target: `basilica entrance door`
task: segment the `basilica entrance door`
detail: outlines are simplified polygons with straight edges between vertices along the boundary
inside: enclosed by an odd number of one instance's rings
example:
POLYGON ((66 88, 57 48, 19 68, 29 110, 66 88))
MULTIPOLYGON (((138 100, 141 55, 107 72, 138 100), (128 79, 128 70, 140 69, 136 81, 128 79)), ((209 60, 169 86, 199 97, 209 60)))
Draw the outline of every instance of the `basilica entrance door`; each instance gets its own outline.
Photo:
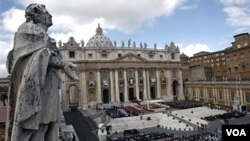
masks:
POLYGON ((124 102, 124 94, 122 93, 120 93, 120 101, 123 102, 124 102))
POLYGON ((143 92, 141 90, 139 93, 139 97, 142 101, 143 99, 143 92))
POLYGON ((129 88, 129 100, 132 101, 135 99, 134 92, 134 88, 129 88))
POLYGON ((108 91, 109 90, 105 89, 104 88, 102 97, 103 103, 109 103, 109 96, 108 91))
POLYGON ((177 100, 178 94, 178 81, 176 80, 174 80, 173 83, 172 87, 173 85, 173 94, 174 100, 177 100))
POLYGON ((75 108, 79 106, 79 96, 78 87, 74 85, 73 85, 69 87, 69 106, 71 107, 75 107, 75 108))
POLYGON ((151 99, 156 99, 155 88, 156 87, 151 87, 150 89, 150 93, 151 99))

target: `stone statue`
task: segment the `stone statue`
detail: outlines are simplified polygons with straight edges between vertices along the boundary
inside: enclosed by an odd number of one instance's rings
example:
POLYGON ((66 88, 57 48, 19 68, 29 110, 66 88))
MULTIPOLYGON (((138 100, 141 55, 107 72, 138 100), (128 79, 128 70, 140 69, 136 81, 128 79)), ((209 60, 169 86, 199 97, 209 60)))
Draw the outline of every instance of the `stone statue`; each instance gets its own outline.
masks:
POLYGON ((60 39, 58 43, 60 48, 61 46, 62 48, 62 41, 60 39))
POLYGON ((141 41, 140 44, 140 48, 143 48, 143 45, 141 41))
POLYGON ((131 39, 129 39, 128 42, 128 47, 132 46, 131 45, 131 39))
POLYGON ((144 48, 147 48, 147 44, 148 43, 144 42, 144 48))
POLYGON ((114 47, 116 47, 116 41, 114 41, 114 47))
POLYGON ((81 47, 84 47, 85 42, 83 41, 85 40, 81 40, 81 47))
POLYGON ((123 40, 121 43, 121 47, 124 47, 125 44, 123 40))
POLYGON ((133 41, 133 48, 136 48, 136 43, 137 42, 133 41))
POLYGON ((165 49, 169 49, 167 48, 169 47, 167 43, 165 45, 165 49))
POLYGON ((45 7, 45 5, 32 3, 28 6, 25 11, 26 22, 21 25, 20 26, 15 34, 13 49, 9 52, 6 65, 8 71, 11 75, 10 82, 8 112, 8 119, 7 123, 5 141, 57 141, 59 133, 60 109, 59 93, 60 81, 58 70, 62 69, 71 79, 78 80, 77 74, 73 69, 77 66, 72 63, 63 61, 59 50, 56 46, 55 40, 49 37, 47 33, 48 28, 52 25, 52 17, 45 7))

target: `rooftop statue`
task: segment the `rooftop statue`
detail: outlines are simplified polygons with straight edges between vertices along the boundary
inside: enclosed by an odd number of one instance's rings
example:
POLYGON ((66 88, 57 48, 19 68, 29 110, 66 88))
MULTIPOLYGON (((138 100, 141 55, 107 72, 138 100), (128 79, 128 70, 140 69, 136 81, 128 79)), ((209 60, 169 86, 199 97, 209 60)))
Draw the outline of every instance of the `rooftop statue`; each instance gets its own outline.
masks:
POLYGON ((55 40, 49 37, 47 33, 48 28, 52 25, 52 17, 45 7, 45 5, 39 4, 31 4, 26 8, 25 13, 26 21, 20 26, 15 34, 14 41, 14 48, 9 52, 7 60, 7 67, 8 71, 11 75, 10 82, 9 96, 8 115, 9 117, 7 123, 5 141, 57 141, 59 133, 60 105, 59 96, 60 80, 58 70, 62 69, 71 79, 78 80, 77 74, 73 69, 77 66, 69 62, 63 62, 59 50, 56 46, 55 40))
POLYGON ((157 45, 158 44, 154 43, 154 49, 157 49, 157 45))
POLYGON ((132 46, 131 45, 132 40, 130 38, 128 41, 128 47, 132 46))
POLYGON ((133 48, 136 48, 136 43, 137 42, 133 41, 133 48))
POLYGON ((85 42, 83 41, 85 40, 81 40, 81 47, 84 47, 85 42))
POLYGON ((124 41, 121 42, 121 47, 124 47, 125 45, 124 41))

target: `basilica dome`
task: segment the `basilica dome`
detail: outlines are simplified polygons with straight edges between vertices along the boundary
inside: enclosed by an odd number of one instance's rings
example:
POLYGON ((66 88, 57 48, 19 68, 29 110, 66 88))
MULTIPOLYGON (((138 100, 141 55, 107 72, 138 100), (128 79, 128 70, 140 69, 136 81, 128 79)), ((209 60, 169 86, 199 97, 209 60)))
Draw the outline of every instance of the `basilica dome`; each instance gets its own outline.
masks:
POLYGON ((98 26, 96 30, 96 35, 95 35, 89 39, 89 41, 87 43, 86 47, 101 47, 108 48, 113 47, 111 40, 103 34, 102 27, 101 29, 100 24, 98 24, 98 26))

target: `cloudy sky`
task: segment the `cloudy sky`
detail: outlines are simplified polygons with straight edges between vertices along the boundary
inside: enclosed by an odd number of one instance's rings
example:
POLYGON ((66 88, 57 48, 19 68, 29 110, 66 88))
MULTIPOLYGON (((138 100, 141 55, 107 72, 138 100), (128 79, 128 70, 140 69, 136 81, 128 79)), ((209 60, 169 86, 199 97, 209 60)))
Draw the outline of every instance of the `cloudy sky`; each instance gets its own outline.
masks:
POLYGON ((117 41, 118 47, 123 39, 126 43, 130 39, 138 44, 141 42, 147 42, 148 46, 152 47, 155 42, 158 48, 164 47, 166 43, 174 42, 179 45, 181 51, 190 56, 200 51, 218 51, 230 46, 233 40, 233 36, 240 33, 249 32, 250 28, 250 0, 0 0, 0 77, 8 76, 5 67, 6 57, 9 51, 13 46, 13 34, 17 29, 20 24, 24 22, 24 10, 27 5, 34 2, 44 4, 53 17, 53 21, 54 25, 49 29, 49 34, 58 41, 66 42, 70 36, 74 36, 77 42, 84 39, 85 43, 95 34, 96 28, 99 22, 105 33, 112 41, 117 41))

